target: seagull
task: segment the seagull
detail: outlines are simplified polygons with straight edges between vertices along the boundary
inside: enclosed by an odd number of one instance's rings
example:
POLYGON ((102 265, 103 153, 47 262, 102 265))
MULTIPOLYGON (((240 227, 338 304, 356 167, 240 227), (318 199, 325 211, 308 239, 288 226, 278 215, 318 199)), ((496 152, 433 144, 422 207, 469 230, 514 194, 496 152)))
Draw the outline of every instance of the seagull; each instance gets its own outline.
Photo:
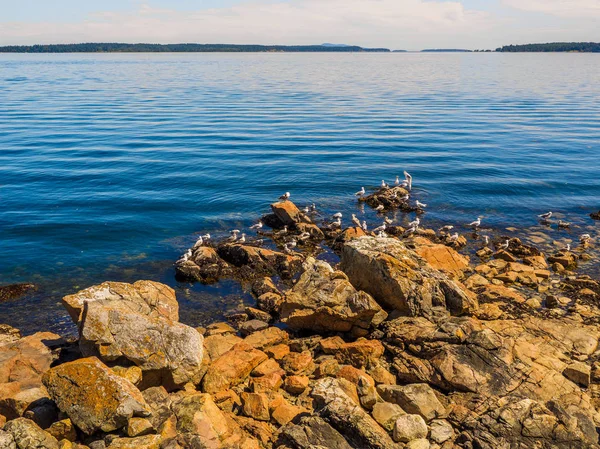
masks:
POLYGON ((417 200, 416 202, 416 206, 423 209, 427 207, 427 204, 421 203, 421 202, 417 200))
POLYGON ((316 213, 317 211, 317 209, 315 203, 312 203, 310 207, 310 209, 312 213, 316 213))
POLYGON ((568 222, 561 220, 559 220, 558 224, 558 228, 569 228, 571 224, 568 222))
POLYGON ((204 244, 202 236, 199 236, 193 247, 193 249, 195 249, 203 245, 204 244))
POLYGON ((588 242, 591 238, 590 234, 584 234, 580 236, 580 243, 584 244, 588 242))
POLYGON ((553 214, 553 212, 549 211, 549 212, 542 214, 538 215, 539 218, 545 221, 546 220, 548 220, 553 214))
POLYGON ((404 202, 408 202, 410 198, 410 196, 411 195, 408 194, 404 195, 404 196, 399 199, 404 202))
POLYGON ((281 230, 276 233, 276 235, 280 235, 285 234, 288 232, 288 228, 286 224, 281 230))
POLYGON ((378 233, 386 230, 386 225, 385 221, 382 225, 374 229, 373 230, 374 233, 378 233))
POLYGON ((388 236, 384 231, 380 231, 379 233, 378 231, 377 237, 380 238, 387 238, 388 236))
POLYGON ((395 186, 399 186, 400 185, 400 181, 399 176, 396 176, 396 178, 394 184, 395 186))
POLYGON ((352 214, 352 222, 355 226, 360 227, 361 227, 361 223, 359 219, 357 218, 355 214, 352 214))
POLYGON ((368 226, 366 222, 367 221, 363 221, 361 227, 363 230, 363 231, 367 232, 368 228, 368 226))
POLYGON ((341 212, 336 212, 338 213, 335 213, 332 217, 336 219, 341 219, 343 216, 341 212))
POLYGON ((184 255, 176 262, 178 264, 186 262, 192 257, 192 253, 191 249, 188 249, 184 255))
POLYGON ((384 210, 384 206, 380 204, 381 205, 378 205, 375 209, 376 211, 380 211, 384 210))
POLYGON ((307 232, 303 232, 298 238, 303 241, 308 240, 311 236, 311 234, 307 232))
POLYGON ((384 217, 384 223, 388 225, 391 225, 393 222, 393 220, 387 217, 384 217))
POLYGON ((412 226, 407 229, 404 233, 403 236, 407 236, 412 234, 416 232, 418 229, 418 225, 414 226, 412 226))
POLYGON ((279 197, 279 200, 284 201, 288 200, 290 198, 291 194, 289 192, 285 192, 282 196, 279 197))
POLYGON ((262 228, 263 226, 263 224, 261 220, 259 220, 255 225, 251 226, 250 227, 251 230, 258 230, 262 228))
POLYGON ((303 208, 303 212, 306 214, 309 214, 310 212, 310 208, 307 206, 303 208))
POLYGON ((239 241, 237 242, 242 244, 246 242, 246 234, 244 233, 242 233, 241 237, 237 240, 239 241))
POLYGON ((257 239, 252 242, 253 245, 258 246, 262 246, 264 242, 264 240, 262 239, 257 239))
POLYGON ((204 239, 205 240, 209 240, 211 239, 211 235, 208 233, 204 235, 202 235, 203 240, 204 239))
POLYGON ((415 220, 409 223, 409 227, 418 227, 420 225, 420 221, 419 217, 416 217, 415 220))
POLYGON ((481 219, 484 218, 480 216, 473 222, 469 223, 468 227, 469 226, 475 228, 476 228, 480 227, 481 223, 481 219))
POLYGON ((386 180, 382 180, 381 184, 381 188, 384 189, 388 188, 390 186, 384 181, 386 180))
POLYGON ((361 190, 355 193, 355 196, 362 197, 364 194, 365 196, 366 191, 365 191, 364 187, 361 187, 361 190))
POLYGON ((498 246, 502 249, 506 249, 504 250, 508 249, 509 245, 509 243, 510 243, 508 239, 505 242, 498 246))
POLYGON ((489 237, 486 235, 483 236, 484 242, 484 246, 488 246, 489 244, 489 237))
POLYGON ((447 232, 453 229, 455 227, 452 225, 446 225, 439 229, 439 232, 447 232))
POLYGON ((226 240, 229 242, 234 242, 236 241, 238 237, 237 233, 232 232, 230 237, 226 240))
POLYGON ((457 241, 459 239, 459 235, 456 231, 456 233, 452 234, 449 238, 451 242, 457 241))
POLYGON ((570 244, 567 244, 565 249, 568 253, 571 249, 571 248, 570 244))
POLYGON ((338 218, 330 224, 330 228, 337 227, 341 227, 341 218, 338 218))
POLYGON ((412 189, 412 176, 406 171, 404 171, 404 174, 408 189, 410 192, 412 189))
POLYGON ((289 249, 295 248, 297 246, 297 242, 296 240, 292 240, 290 241, 285 243, 285 247, 289 249))

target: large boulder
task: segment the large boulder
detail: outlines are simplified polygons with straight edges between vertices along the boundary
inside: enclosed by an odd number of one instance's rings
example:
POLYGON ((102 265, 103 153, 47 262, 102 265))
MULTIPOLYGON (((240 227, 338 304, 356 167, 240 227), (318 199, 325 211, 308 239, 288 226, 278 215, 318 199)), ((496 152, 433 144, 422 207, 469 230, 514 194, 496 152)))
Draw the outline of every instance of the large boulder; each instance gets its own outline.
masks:
POLYGON ((427 261, 431 267, 447 274, 453 278, 458 278, 462 276, 463 271, 469 267, 469 258, 459 253, 454 249, 446 245, 433 243, 428 239, 421 237, 416 237, 413 242, 417 245, 415 251, 418 255, 427 261))
POLYGON ((287 278, 291 277, 293 272, 301 265, 301 258, 296 255, 287 254, 261 247, 231 243, 221 244, 217 249, 218 255, 226 262, 237 268, 237 276, 245 278, 254 278, 260 274, 276 275, 277 274, 287 278))
POLYGON ((281 320, 293 329, 309 329, 319 332, 325 332, 329 331, 343 332, 365 333, 370 329, 380 323, 388 316, 370 295, 362 291, 357 291, 348 280, 347 276, 342 272, 333 270, 329 264, 309 257, 303 265, 304 271, 299 280, 286 295, 281 311, 281 320))
POLYGON ((246 343, 242 342, 237 344, 230 350, 211 363, 202 381, 202 388, 204 392, 210 393, 214 393, 225 390, 242 382, 247 378, 254 369, 268 358, 265 353, 252 347, 246 343))
POLYGON ((292 201, 287 200, 271 204, 271 209, 275 215, 283 225, 293 226, 300 223, 311 223, 310 218, 303 214, 292 201))
POLYGON ((43 377, 43 382, 52 398, 56 403, 60 410, 65 413, 78 428, 89 435, 97 431, 110 432, 121 428, 127 425, 129 419, 133 416, 147 417, 152 413, 139 390, 127 380, 117 375, 96 358, 92 357, 65 363, 50 369, 43 377))
POLYGON ((342 435, 321 418, 317 416, 303 417, 297 424, 290 423, 281 428, 280 433, 280 442, 295 449, 312 449, 316 447, 323 447, 323 444, 327 444, 327 448, 332 449, 353 449, 342 435))
POLYGON ((119 362, 124 360, 128 363, 133 363, 141 368, 146 379, 153 378, 149 383, 160 383, 171 389, 189 382, 199 383, 202 372, 203 346, 203 338, 195 329, 172 320, 160 314, 151 313, 147 314, 139 313, 132 301, 95 300, 86 302, 80 325, 80 347, 84 356, 96 356, 106 362, 119 362))
POLYGON ((206 283, 216 282, 220 278, 230 275, 232 271, 230 265, 219 257, 215 249, 207 246, 199 246, 192 248, 192 257, 188 260, 184 261, 180 261, 175 265, 177 278, 181 280, 192 281, 200 281, 206 283))
POLYGON ((379 426, 377 422, 351 398, 340 384, 340 379, 327 378, 317 380, 311 393, 316 403, 318 413, 337 430, 344 435, 345 439, 353 446, 368 449, 397 449, 401 448, 390 437, 386 430, 379 426))
POLYGON ((30 406, 48 397, 48 395, 41 381, 43 375, 50 367, 55 358, 52 349, 56 345, 63 341, 58 335, 47 332, 42 332, 13 341, 9 341, 0 345, 0 413, 10 420, 23 415, 30 406))
POLYGON ((34 284, 22 283, 20 284, 16 284, 6 285, 0 286, 0 302, 16 299, 36 289, 36 287, 34 284))
POLYGON ((432 267, 423 259, 397 239, 390 238, 361 237, 343 244, 340 270, 345 272, 355 288, 369 293, 384 307, 396 310, 403 314, 412 316, 423 315, 428 316, 433 313, 433 307, 445 307, 453 316, 473 313, 477 309, 478 303, 475 295, 432 267))
POLYGON ((178 303, 173 289, 163 284, 151 281, 141 280, 132 284, 116 282, 106 282, 80 291, 76 294, 65 296, 62 301, 74 322, 79 323, 85 304, 96 301, 127 302, 127 306, 133 311, 143 315, 160 316, 178 322, 178 303))

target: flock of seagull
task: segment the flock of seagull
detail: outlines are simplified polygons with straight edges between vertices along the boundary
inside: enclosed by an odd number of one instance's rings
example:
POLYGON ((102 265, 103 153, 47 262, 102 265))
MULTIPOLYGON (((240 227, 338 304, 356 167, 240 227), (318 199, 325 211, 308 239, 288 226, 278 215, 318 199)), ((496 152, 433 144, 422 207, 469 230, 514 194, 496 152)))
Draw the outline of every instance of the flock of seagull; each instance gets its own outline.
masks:
MULTIPOLYGON (((413 179, 409 173, 404 170, 404 180, 396 176, 393 186, 405 188, 409 193, 398 199, 403 201, 408 202, 412 191, 413 179)), ((194 246, 185 253, 177 263, 185 262, 191 258, 193 250, 206 244, 211 240, 211 235, 207 233, 198 237, 194 246)), ((303 242, 311 238, 311 233, 304 232, 284 243, 284 252, 290 254, 297 245, 299 241, 303 242)), ((225 241, 242 244, 248 241, 246 234, 237 229, 229 231, 230 235, 225 241)), ((387 237, 386 230, 393 224, 393 220, 384 215, 383 223, 372 231, 379 237, 387 237)), ((450 242, 456 242, 460 237, 459 232, 449 233, 454 229, 454 225, 445 225, 439 229, 439 232, 446 236, 450 242)), ((326 223, 328 230, 341 229, 343 215, 340 211, 331 216, 332 220, 326 223)), ((418 215, 409 224, 403 234, 403 238, 417 232, 421 224, 421 220, 418 215)), ((352 214, 351 220, 353 225, 368 233, 368 226, 365 220, 361 222, 356 215, 352 214)), ((478 216, 476 220, 465 225, 477 233, 481 228, 483 216, 478 216)), ((301 209, 308 216, 319 215, 316 206, 313 202, 312 204, 301 209)), ((550 211, 537 216, 542 223, 549 224, 554 212, 550 211)), ((264 222, 260 221, 248 228, 253 231, 259 233, 264 226, 264 222)), ((273 236, 286 236, 289 227, 285 226, 280 230, 273 231, 273 236)), ((580 244, 587 245, 591 239, 590 234, 582 234, 579 239, 580 244)), ((506 240, 499 244, 495 245, 497 249, 507 250, 511 241, 506 240)), ((560 219, 557 223, 559 229, 569 228, 571 224, 560 219)), ((481 235, 484 247, 488 247, 490 243, 490 237, 486 235, 481 235)), ((429 205, 416 200, 416 206, 421 212, 429 205)), ((362 198, 367 192, 363 186, 359 191, 355 193, 355 197, 362 198)), ((277 199, 281 201, 287 201, 291 196, 290 192, 286 192, 277 199)), ((389 184, 382 180, 379 191, 390 189, 389 184)), ((261 239, 252 239, 251 244, 260 246, 265 242, 261 239)), ((380 204, 373 209, 379 213, 383 213, 384 206, 380 204)), ((570 252, 572 246, 568 244, 565 249, 570 252)), ((397 199, 395 191, 391 199, 397 199)))

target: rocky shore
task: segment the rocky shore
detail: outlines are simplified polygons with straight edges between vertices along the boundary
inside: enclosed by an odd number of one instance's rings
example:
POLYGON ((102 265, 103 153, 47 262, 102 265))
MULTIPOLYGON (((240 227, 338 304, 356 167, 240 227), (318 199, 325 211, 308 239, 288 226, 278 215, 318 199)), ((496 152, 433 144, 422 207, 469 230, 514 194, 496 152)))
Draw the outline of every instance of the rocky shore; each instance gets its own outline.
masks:
MULTIPOLYGON (((17 329, 0 325, 0 449, 32 448, 65 449, 187 448, 286 449, 427 449, 598 448, 600 419, 600 282, 576 271, 579 263, 588 257, 585 246, 574 251, 565 249, 547 253, 516 238, 501 237, 472 256, 460 252, 466 237, 418 227, 412 231, 391 224, 376 235, 360 227, 341 228, 334 223, 319 223, 287 199, 273 204, 271 213, 261 220, 270 230, 259 233, 275 242, 270 249, 253 240, 196 244, 176 265, 178 280, 211 283, 227 277, 245 283, 256 298, 256 305, 228 314, 228 320, 197 329, 181 323, 175 291, 166 285, 144 280, 132 284, 107 282, 63 298, 63 304, 79 331, 79 339, 70 342, 46 331, 22 337, 17 329), (340 261, 322 260, 322 248, 329 248, 340 261)), ((402 200, 408 193, 401 187, 391 187, 360 199, 378 211, 420 211, 402 200)))

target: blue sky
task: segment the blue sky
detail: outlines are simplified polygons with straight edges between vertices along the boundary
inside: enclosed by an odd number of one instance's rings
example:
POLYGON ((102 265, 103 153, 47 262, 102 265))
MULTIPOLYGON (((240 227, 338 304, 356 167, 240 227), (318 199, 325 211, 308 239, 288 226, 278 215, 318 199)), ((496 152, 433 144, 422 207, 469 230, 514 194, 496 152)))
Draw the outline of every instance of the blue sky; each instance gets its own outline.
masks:
POLYGON ((435 47, 489 48, 511 43, 558 41, 600 41, 600 0, 169 0, 19 0, 0 0, 0 45, 44 43, 64 43, 102 41, 173 43, 177 42, 287 44, 307 44, 333 42, 403 49, 417 49, 435 47))

